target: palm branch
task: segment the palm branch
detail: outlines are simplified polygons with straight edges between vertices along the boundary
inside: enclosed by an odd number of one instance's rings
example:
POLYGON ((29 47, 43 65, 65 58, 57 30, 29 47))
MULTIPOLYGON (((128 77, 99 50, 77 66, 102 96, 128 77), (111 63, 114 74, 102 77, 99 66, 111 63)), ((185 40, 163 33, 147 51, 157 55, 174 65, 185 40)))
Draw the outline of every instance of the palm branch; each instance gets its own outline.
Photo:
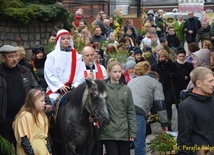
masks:
POLYGON ((1 153, 9 155, 15 155, 15 150, 13 145, 8 141, 0 135, 0 153, 1 153))

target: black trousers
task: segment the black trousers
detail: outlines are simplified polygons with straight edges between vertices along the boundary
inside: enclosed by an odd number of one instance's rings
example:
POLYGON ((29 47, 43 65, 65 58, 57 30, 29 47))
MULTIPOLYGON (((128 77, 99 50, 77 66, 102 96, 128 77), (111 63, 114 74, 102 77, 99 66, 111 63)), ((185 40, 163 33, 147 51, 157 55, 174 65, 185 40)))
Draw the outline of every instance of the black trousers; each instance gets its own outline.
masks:
MULTIPOLYGON (((172 106, 173 102, 169 102, 171 103, 166 103, 167 116, 169 121, 171 121, 172 117, 172 106)), ((171 126, 171 124, 168 124, 168 131, 172 131, 171 126)))
POLYGON ((101 142, 105 145, 105 146, 107 154, 108 155, 130 155, 130 141, 123 141, 109 140, 105 140, 101 142))

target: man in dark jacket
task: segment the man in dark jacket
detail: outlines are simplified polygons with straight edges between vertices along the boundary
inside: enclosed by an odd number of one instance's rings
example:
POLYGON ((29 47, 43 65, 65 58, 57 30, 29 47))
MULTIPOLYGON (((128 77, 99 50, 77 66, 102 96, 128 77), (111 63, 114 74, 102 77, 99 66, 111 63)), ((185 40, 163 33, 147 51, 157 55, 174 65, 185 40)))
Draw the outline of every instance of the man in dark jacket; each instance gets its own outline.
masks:
POLYGON ((213 149, 214 145, 214 114, 213 116, 214 110, 214 99, 212 95, 214 88, 214 79, 213 74, 211 70, 205 67, 197 67, 190 73, 190 77, 194 85, 193 89, 186 93, 186 99, 182 102, 181 106, 178 111, 178 139, 177 137, 179 155, 196 155, 199 150, 209 149, 213 149))
POLYGON ((175 48, 175 49, 179 47, 180 46, 180 42, 177 36, 176 37, 176 33, 174 33, 174 28, 173 27, 169 27, 168 29, 168 33, 167 37, 168 47, 171 48, 175 48))
POLYGON ((203 23, 202 21, 202 26, 197 32, 196 39, 196 41, 197 45, 200 41, 203 42, 204 40, 208 40, 211 41, 211 34, 209 24, 208 22, 204 21, 203 23))
POLYGON ((102 31, 100 27, 96 26, 94 29, 94 35, 92 37, 92 42, 91 40, 92 43, 97 42, 101 43, 106 41, 106 39, 102 34, 101 36, 102 31))
POLYGON ((194 17, 194 15, 193 11, 189 11, 191 12, 188 12, 188 15, 189 17, 185 23, 183 28, 184 32, 186 35, 186 40, 188 44, 193 43, 191 42, 195 42, 197 31, 201 28, 201 24, 199 20, 194 17))
POLYGON ((17 52, 19 48, 11 46, 12 45, 5 45, 0 48, 0 50, 2 63, 0 65, 0 134, 7 140, 15 145, 16 143, 12 127, 12 124, 16 115, 24 103, 26 96, 30 89, 39 87, 39 86, 34 77, 30 71, 30 70, 23 66, 18 64, 18 59, 19 55, 17 52))

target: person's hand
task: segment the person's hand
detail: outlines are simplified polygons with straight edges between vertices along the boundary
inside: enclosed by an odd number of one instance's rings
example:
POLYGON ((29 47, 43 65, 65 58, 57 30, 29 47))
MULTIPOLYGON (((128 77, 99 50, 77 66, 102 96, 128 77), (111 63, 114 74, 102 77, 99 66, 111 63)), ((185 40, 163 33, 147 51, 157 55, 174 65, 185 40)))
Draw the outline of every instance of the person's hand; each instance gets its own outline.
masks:
POLYGON ((65 93, 69 91, 71 88, 68 86, 65 85, 61 87, 60 90, 61 93, 65 93))
POLYGON ((134 141, 134 138, 132 137, 130 137, 130 141, 134 141))
POLYGON ((102 17, 98 14, 96 17, 96 20, 100 19, 102 17))
POLYGON ((191 34, 194 32, 191 30, 188 31, 190 35, 191 34))
POLYGON ((161 31, 161 30, 158 26, 156 29, 157 31, 161 31))
POLYGON ((161 130, 162 134, 167 133, 168 129, 168 127, 161 127, 161 130))
POLYGON ((45 109, 44 112, 47 113, 51 112, 52 108, 52 105, 45 105, 45 109))
POLYGON ((88 74, 88 78, 93 80, 94 79, 94 75, 93 72, 91 72, 88 74))
POLYGON ((146 123, 148 124, 151 120, 151 112, 149 110, 147 117, 146 123))

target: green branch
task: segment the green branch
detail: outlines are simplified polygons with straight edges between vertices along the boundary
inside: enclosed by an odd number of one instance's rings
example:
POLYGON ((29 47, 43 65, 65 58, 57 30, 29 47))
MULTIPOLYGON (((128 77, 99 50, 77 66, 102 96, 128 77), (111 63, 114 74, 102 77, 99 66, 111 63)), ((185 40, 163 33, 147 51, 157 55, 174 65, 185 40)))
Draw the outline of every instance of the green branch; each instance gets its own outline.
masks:
POLYGON ((10 142, 5 139, 0 135, 0 153, 2 153, 10 155, 15 155, 15 150, 13 146, 10 142))

